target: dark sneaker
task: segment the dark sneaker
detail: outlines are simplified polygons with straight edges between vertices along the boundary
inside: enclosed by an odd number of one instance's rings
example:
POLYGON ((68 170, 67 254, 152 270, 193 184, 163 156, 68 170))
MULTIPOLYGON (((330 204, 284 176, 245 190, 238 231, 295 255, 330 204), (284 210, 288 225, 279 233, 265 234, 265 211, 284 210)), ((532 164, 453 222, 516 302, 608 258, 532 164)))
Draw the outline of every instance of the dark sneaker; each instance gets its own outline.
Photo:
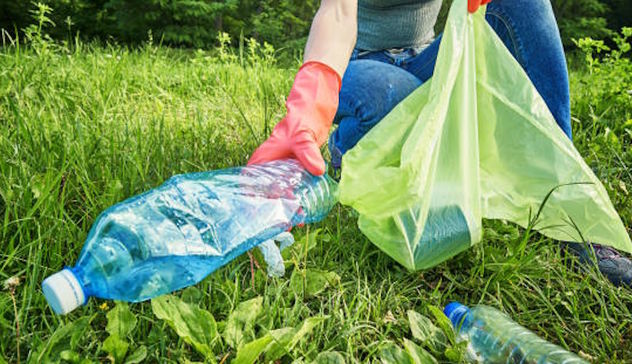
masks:
POLYGON ((608 278, 611 282, 617 286, 626 285, 632 287, 632 261, 618 253, 615 249, 597 244, 569 243, 564 243, 563 248, 564 252, 569 252, 577 256, 582 264, 592 264, 595 259, 600 272, 608 278))

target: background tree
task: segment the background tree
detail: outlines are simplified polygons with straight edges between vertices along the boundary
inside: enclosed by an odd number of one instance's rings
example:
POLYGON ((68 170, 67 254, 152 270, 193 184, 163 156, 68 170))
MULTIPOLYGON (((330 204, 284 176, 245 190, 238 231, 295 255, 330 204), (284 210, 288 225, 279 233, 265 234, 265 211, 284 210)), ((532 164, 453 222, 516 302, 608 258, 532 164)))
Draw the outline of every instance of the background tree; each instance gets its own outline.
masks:
MULTIPOLYGON (((57 26, 49 32, 53 38, 64 39, 77 33, 85 39, 113 40, 133 45, 147 40, 149 30, 155 40, 162 40, 165 45, 201 48, 209 48, 216 45, 218 32, 226 32, 234 39, 255 37, 259 42, 267 41, 277 48, 301 49, 309 30, 310 22, 319 4, 318 0, 97 0, 39 0, 54 9, 51 18, 57 26)), ((572 39, 584 37, 604 38, 623 27, 632 25, 632 0, 551 0, 558 22, 565 47, 573 47, 572 39)), ((23 29, 30 24, 29 10, 36 7, 29 1, 0 0, 0 27, 10 32, 23 29)), ((437 33, 442 30, 451 0, 446 0, 436 26, 437 33)))
POLYGON ((551 0, 557 19, 564 46, 572 46, 572 39, 578 39, 584 37, 591 37, 601 39, 611 34, 611 30, 607 28, 608 23, 606 16, 612 13, 610 8, 605 1, 595 0, 551 0))

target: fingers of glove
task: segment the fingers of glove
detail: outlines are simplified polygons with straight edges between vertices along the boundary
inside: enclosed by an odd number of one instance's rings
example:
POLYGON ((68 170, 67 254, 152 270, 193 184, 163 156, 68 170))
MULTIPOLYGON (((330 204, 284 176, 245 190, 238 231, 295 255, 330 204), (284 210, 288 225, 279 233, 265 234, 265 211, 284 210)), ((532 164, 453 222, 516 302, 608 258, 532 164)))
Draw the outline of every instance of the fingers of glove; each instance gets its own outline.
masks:
POLYGON ((468 0, 468 12, 473 13, 479 8, 480 4, 480 0, 468 0))
POLYGON ((468 10, 471 14, 472 13, 476 12, 481 5, 484 5, 490 2, 492 0, 468 0, 468 10))
POLYGON ((471 14, 472 13, 476 12, 481 5, 485 5, 491 2, 493 0, 468 0, 468 10, 471 14))
POLYGON ((258 247, 263 256, 267 266, 267 272, 268 276, 273 277, 282 277, 285 273, 285 269, 284 262, 279 249, 274 240, 270 239, 263 242, 258 247))
POLYGON ((280 140, 279 138, 273 135, 261 145, 257 148, 250 158, 247 164, 249 165, 262 163, 275 160, 287 158, 291 157, 292 151, 288 147, 288 142, 280 140))
POLYGON ((319 176, 324 174, 326 166, 318 145, 312 137, 305 138, 297 137, 292 147, 294 155, 307 170, 309 172, 314 175, 319 176))

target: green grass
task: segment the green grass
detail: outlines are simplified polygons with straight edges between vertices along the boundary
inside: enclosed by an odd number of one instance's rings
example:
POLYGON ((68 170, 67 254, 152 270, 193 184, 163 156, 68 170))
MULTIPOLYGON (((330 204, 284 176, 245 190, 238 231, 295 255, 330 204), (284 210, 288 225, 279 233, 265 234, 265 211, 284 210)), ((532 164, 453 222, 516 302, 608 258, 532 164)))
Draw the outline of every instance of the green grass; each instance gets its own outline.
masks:
MULTIPOLYGON (((17 318, 9 290, 0 291, 0 361, 17 362, 16 322, 20 327, 19 343, 21 360, 35 362, 48 355, 55 362, 61 355, 71 362, 79 357, 96 362, 106 361, 107 314, 114 303, 94 299, 68 316, 57 316, 48 308, 40 289, 42 279, 75 260, 96 214, 118 201, 158 185, 173 174, 244 165, 251 151, 264 139, 273 124, 284 115, 283 100, 290 88, 294 70, 277 68, 269 59, 246 57, 222 62, 201 52, 190 53, 149 46, 133 51, 118 47, 76 45, 71 51, 60 47, 4 48, 0 55, 0 281, 17 275, 21 282, 15 289, 17 318)), ((406 312, 411 309, 432 318, 432 306, 441 307, 452 300, 492 305, 505 311, 517 321, 551 341, 594 358, 594 362, 632 362, 632 289, 614 287, 593 269, 586 274, 566 267, 557 242, 532 234, 523 250, 524 231, 508 223, 486 221, 484 240, 475 247, 428 271, 408 272, 376 248, 357 230, 354 212, 338 206, 323 223, 293 230, 299 242, 286 277, 272 280, 257 270, 254 290, 250 282, 250 263, 245 256, 216 272, 195 287, 175 294, 184 301, 211 313, 221 331, 239 303, 262 296, 262 313, 254 322, 253 333, 257 338, 274 329, 300 326, 307 317, 327 317, 280 360, 310 362, 320 351, 338 351, 350 362, 379 360, 383 346, 393 343, 402 348, 404 338, 413 339, 406 312), (315 295, 294 289, 290 276, 319 271, 334 272, 340 277, 315 295)), ((594 88, 612 77, 605 71, 592 75, 579 66, 572 73, 575 142, 579 150, 604 183, 627 227, 632 227, 632 171, 631 130, 632 98, 623 91, 594 88)), ((132 350, 145 346, 148 362, 202 361, 204 357, 153 312, 151 303, 130 304, 138 324, 125 336, 132 350)), ((215 340, 212 349, 217 359, 235 359, 235 350, 223 339, 215 340)), ((450 356, 425 343, 440 361, 446 362, 450 356)))

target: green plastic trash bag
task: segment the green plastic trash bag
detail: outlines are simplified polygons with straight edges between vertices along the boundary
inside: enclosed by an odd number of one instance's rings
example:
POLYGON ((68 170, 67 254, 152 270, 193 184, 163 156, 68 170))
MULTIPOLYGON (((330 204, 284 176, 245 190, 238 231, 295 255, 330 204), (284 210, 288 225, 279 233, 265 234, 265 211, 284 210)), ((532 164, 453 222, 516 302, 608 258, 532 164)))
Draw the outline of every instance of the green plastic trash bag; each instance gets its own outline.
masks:
POLYGON ((343 156, 340 190, 340 202, 359 211, 359 227, 370 240, 397 261, 412 270, 432 267, 481 240, 481 218, 505 219, 525 227, 533 220, 546 198, 533 229, 551 238, 564 241, 590 241, 608 245, 632 253, 632 243, 604 188, 560 128, 526 74, 485 20, 483 10, 469 15, 466 0, 453 1, 443 36, 433 77, 399 104, 352 149, 343 156))

